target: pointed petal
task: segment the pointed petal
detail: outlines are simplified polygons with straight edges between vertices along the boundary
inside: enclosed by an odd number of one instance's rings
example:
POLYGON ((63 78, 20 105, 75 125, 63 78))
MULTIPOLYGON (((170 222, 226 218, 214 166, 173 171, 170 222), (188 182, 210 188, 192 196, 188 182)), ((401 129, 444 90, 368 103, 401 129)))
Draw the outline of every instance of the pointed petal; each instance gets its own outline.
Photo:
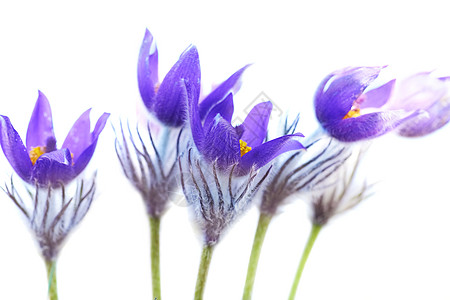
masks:
POLYGON ((89 116, 91 109, 86 110, 77 120, 72 127, 67 136, 61 148, 68 148, 73 155, 73 159, 75 162, 83 150, 87 148, 91 142, 90 125, 90 118, 89 116))
POLYGON ((188 98, 188 111, 190 127, 194 142, 198 149, 201 150, 204 142, 205 136, 203 127, 199 116, 198 107, 198 97, 195 96, 195 93, 189 83, 185 83, 185 87, 188 98))
POLYGON ((326 77, 319 86, 315 96, 314 106, 315 105, 316 116, 320 123, 329 122, 333 120, 340 120, 349 112, 354 102, 363 92, 372 81, 376 79, 382 67, 361 67, 359 68, 345 69, 345 70, 333 73, 326 77))
POLYGON ((79 155, 74 161, 74 176, 79 175, 86 167, 90 161, 95 151, 98 139, 100 134, 104 128, 107 121, 110 115, 109 113, 103 113, 101 117, 98 120, 93 131, 90 135, 91 142, 79 155))
POLYGON ((199 107, 200 117, 203 120, 206 116, 211 108, 217 103, 225 99, 226 96, 230 93, 234 94, 240 89, 241 83, 241 78, 244 71, 251 65, 247 65, 240 69, 230 76, 227 80, 222 83, 214 90, 201 102, 199 107))
POLYGON ((298 141, 298 137, 303 137, 303 135, 299 133, 295 133, 297 134, 283 136, 273 140, 267 142, 253 149, 247 153, 242 156, 239 162, 237 170, 237 174, 241 175, 245 175, 250 171, 253 166, 256 170, 262 167, 274 159, 278 156, 288 151, 304 149, 304 146, 298 141))
POLYGON ((270 101, 260 103, 254 106, 247 116, 242 125, 243 125, 244 131, 241 139, 248 144, 252 148, 256 147, 262 144, 267 135, 268 127, 269 120, 273 105, 270 101))
POLYGON ((56 141, 53 130, 52 115, 50 105, 45 95, 39 90, 39 95, 32 114, 28 127, 26 139, 27 150, 30 151, 34 147, 42 146, 46 146, 49 140, 56 141))
POLYGON ((239 160, 240 156, 240 143, 235 128, 227 121, 219 115, 217 115, 214 121, 210 124, 210 128, 206 130, 204 142, 201 149, 199 149, 203 156, 209 161, 217 161, 218 169, 225 170, 239 160))
POLYGON ((379 108, 386 104, 389 99, 390 99, 396 80, 394 79, 383 85, 375 89, 371 90, 367 92, 363 95, 364 99, 362 103, 360 105, 360 109, 369 108, 379 108))
POLYGON ((32 163, 29 156, 28 152, 23 143, 19 135, 12 125, 8 117, 4 116, 0 116, 0 140, 1 146, 6 157, 9 162, 16 173, 24 180, 28 182, 30 181, 31 172, 32 168, 32 163))
POLYGON ((445 125, 450 121, 450 98, 444 98, 439 101, 435 102, 431 107, 427 109, 428 116, 418 116, 407 121, 399 127, 399 134, 406 137, 418 137, 426 135, 431 133, 439 129, 445 125))
POLYGON ((350 118, 323 124, 322 125, 332 137, 344 142, 353 142, 365 139, 368 139, 380 136, 392 130, 410 118, 416 116, 420 113, 419 111, 411 115, 409 115, 403 111, 389 111, 387 112, 377 112, 364 115, 354 118, 350 118))
POLYGON ((74 171, 72 165, 72 160, 70 152, 68 149, 62 149, 46 153, 39 157, 34 166, 32 174, 32 179, 37 181, 41 185, 57 185, 61 183, 66 183, 74 178, 74 171))
POLYGON ((159 82, 158 77, 158 51, 153 37, 151 33, 146 29, 145 35, 142 43, 139 55, 137 75, 138 75, 138 84, 142 100, 147 108, 151 110, 155 94, 155 85, 159 82))
POLYGON ((200 91, 200 67, 198 53, 195 46, 190 46, 180 57, 179 59, 165 77, 160 86, 155 99, 154 107, 154 111, 158 119, 163 123, 169 126, 179 127, 184 124, 187 116, 187 96, 185 87, 185 83, 191 85, 193 96, 198 98, 200 91))
POLYGON ((205 127, 209 127, 210 123, 214 120, 217 114, 219 114, 226 120, 231 123, 231 121, 233 114, 234 110, 233 95, 231 92, 224 100, 214 106, 209 112, 206 118, 204 123, 205 127))

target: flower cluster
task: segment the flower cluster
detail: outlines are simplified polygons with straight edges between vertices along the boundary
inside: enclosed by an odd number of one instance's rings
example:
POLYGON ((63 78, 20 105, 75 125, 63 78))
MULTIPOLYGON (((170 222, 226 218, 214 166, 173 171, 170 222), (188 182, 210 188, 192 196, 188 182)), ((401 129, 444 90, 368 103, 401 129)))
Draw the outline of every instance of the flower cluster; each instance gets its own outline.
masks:
MULTIPOLYGON (((304 250, 289 298, 294 299, 300 278, 313 245, 319 233, 335 216, 356 206, 373 192, 372 185, 359 179, 366 177, 359 164, 371 141, 392 131, 403 137, 420 137, 438 130, 450 121, 449 77, 436 77, 430 72, 417 73, 404 79, 393 79, 376 85, 378 77, 385 67, 352 67, 332 72, 320 83, 314 96, 314 107, 319 126, 315 133, 305 138, 297 129, 299 117, 288 127, 287 117, 283 133, 269 140, 269 124, 274 105, 270 101, 258 103, 252 107, 241 124, 232 121, 243 74, 250 65, 243 66, 204 97, 201 93, 201 71, 199 55, 194 45, 187 47, 161 81, 159 76, 158 51, 153 35, 146 29, 138 57, 137 81, 147 119, 145 123, 131 126, 129 120, 113 127, 116 133, 115 150, 124 175, 141 194, 150 223, 151 239, 150 243, 153 297, 161 300, 160 273, 160 221, 169 206, 169 201, 182 190, 191 215, 201 232, 203 246, 194 298, 202 299, 213 250, 238 218, 254 203, 259 208, 260 215, 249 263, 243 299, 251 299, 259 257, 267 229, 272 219, 279 215, 280 208, 295 198, 305 199, 311 210, 311 233, 304 250)), ((104 129, 110 114, 102 113, 91 132, 89 109, 80 116, 59 149, 54 130, 49 100, 40 92, 27 129, 25 145, 7 116, 0 115, 0 145, 7 160, 24 185, 19 185, 14 177, 2 187, 29 223, 47 265, 50 300, 57 300, 55 272, 55 264, 63 243, 72 230, 86 215, 94 199, 96 188, 96 174, 83 176, 93 155, 100 135, 104 129)))

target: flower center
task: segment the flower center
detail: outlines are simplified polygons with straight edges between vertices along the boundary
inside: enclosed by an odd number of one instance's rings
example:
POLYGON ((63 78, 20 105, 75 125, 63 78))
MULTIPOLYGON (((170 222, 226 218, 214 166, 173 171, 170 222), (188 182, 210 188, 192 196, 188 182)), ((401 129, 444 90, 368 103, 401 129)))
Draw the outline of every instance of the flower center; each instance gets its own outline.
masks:
POLYGON ((354 118, 359 117, 361 115, 360 110, 359 108, 352 108, 343 118, 343 119, 354 118))
POLYGON ((44 146, 40 146, 36 147, 32 147, 30 153, 29 151, 29 156, 31 161, 34 166, 38 158, 42 155, 46 153, 46 147, 44 146))
POLYGON ((247 153, 253 149, 249 146, 248 147, 246 142, 242 140, 239 140, 240 144, 240 149, 241 157, 247 153))

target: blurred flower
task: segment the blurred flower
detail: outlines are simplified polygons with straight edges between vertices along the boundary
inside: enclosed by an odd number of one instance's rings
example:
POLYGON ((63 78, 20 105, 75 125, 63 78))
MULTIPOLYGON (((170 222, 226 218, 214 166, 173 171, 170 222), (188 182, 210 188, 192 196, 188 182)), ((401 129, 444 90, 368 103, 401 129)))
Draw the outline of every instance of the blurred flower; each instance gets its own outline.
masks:
POLYGON ((395 83, 395 79, 377 88, 364 92, 369 85, 376 79, 383 67, 358 67, 356 68, 349 68, 334 72, 328 75, 319 86, 316 92, 314 106, 315 104, 316 117, 325 130, 332 136, 337 139, 345 142, 349 142, 372 138, 382 135, 392 130, 404 122, 420 115, 422 109, 426 108, 426 103, 398 103, 401 105, 390 106, 391 94, 395 83))
POLYGON ((25 181, 29 183, 44 186, 50 185, 55 186, 69 182, 79 175, 85 168, 92 157, 95 150, 98 138, 104 127, 109 116, 106 112, 100 117, 92 133, 90 131, 90 122, 89 115, 90 109, 83 113, 75 123, 64 141, 61 149, 57 149, 57 143, 53 131, 52 116, 49 102, 43 93, 39 91, 39 96, 29 123, 27 132, 26 147, 24 145, 19 135, 12 125, 8 117, 4 116, 0 116, 0 123, 1 127, 0 140, 1 146, 6 157, 17 174, 25 181))
POLYGON ((399 82, 396 89, 393 97, 392 106, 406 105, 412 107, 422 106, 426 114, 422 114, 403 123, 398 129, 399 134, 406 137, 412 137, 423 136, 433 132, 442 127, 450 121, 450 106, 449 77, 440 78, 432 77, 429 72, 423 72, 411 76, 404 80, 399 82))

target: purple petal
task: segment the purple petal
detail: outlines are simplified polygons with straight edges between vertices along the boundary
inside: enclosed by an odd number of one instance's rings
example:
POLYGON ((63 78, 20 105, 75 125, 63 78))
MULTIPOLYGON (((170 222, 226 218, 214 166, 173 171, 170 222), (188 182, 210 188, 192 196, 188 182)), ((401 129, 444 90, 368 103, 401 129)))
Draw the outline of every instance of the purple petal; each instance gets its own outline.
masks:
POLYGON ((401 109, 409 111, 413 111, 419 109, 426 109, 445 96, 448 90, 446 82, 438 78, 432 77, 429 72, 423 72, 421 73, 415 74, 402 81, 400 81, 397 88, 395 97, 387 105, 389 109, 401 109))
POLYGON ((57 185, 61 183, 67 183, 75 177, 73 168, 72 167, 72 160, 70 152, 68 149, 62 149, 43 154, 39 157, 34 166, 32 173, 32 179, 37 181, 41 185, 57 185))
POLYGON ((408 137, 417 137, 426 135, 431 133, 439 129, 445 125, 450 121, 450 98, 446 98, 435 102, 432 106, 427 109, 428 116, 418 116, 407 121, 399 127, 398 133, 403 136, 408 137))
POLYGON ((233 95, 231 92, 225 99, 214 106, 209 112, 206 118, 204 123, 206 128, 213 121, 217 114, 219 114, 226 120, 231 123, 231 121, 233 114, 234 110, 233 95))
POLYGON ((184 124, 187 116, 187 97, 185 84, 189 84, 192 89, 193 96, 198 98, 200 91, 200 67, 198 53, 195 46, 190 46, 180 57, 180 58, 167 74, 161 84, 155 99, 154 107, 154 111, 159 120, 163 123, 169 126, 179 127, 184 124))
POLYGON ((214 90, 201 102, 199 107, 200 117, 203 120, 206 116, 211 108, 217 103, 223 100, 230 92, 234 94, 240 89, 241 83, 241 78, 244 71, 251 65, 246 65, 230 76, 227 80, 222 83, 214 90))
POLYGON ((315 109, 317 118, 320 123, 329 122, 333 120, 340 120, 349 112, 354 102, 363 92, 372 81, 376 79, 382 67, 361 67, 359 68, 346 69, 340 72, 333 73, 326 77, 319 86, 315 96, 315 109))
POLYGON ((48 143, 55 144, 56 147, 56 141, 53 130, 52 115, 50 105, 45 95, 39 90, 39 95, 36 103, 29 123, 26 138, 27 151, 31 151, 35 147, 42 147, 47 146, 48 143))
POLYGON ((217 161, 218 169, 225 170, 239 160, 240 156, 240 145, 238 136, 234 127, 227 121, 219 115, 217 115, 213 122, 210 124, 210 128, 206 130, 204 142, 200 151, 205 158, 210 161, 217 161))
POLYGON ((138 64, 138 84, 142 100, 147 108, 151 110, 155 94, 155 85, 159 82, 158 77, 158 51, 153 37, 151 33, 146 29, 145 35, 142 43, 139 55, 138 64))
POLYGON ((258 169, 262 167, 274 159, 278 156, 288 151, 304 149, 304 146, 296 139, 299 137, 303 137, 303 135, 299 133, 296 134, 283 136, 273 140, 267 142, 253 149, 247 153, 242 156, 239 162, 237 172, 238 175, 245 175, 250 171, 252 167, 258 169))
POLYGON ((194 142, 199 150, 202 149, 203 143, 205 138, 204 131, 199 115, 198 108, 198 97, 195 97, 195 93, 191 87, 191 85, 186 83, 185 88, 187 92, 188 98, 188 111, 191 130, 194 142))
POLYGON ((98 120, 92 133, 93 134, 89 134, 91 142, 80 154, 74 161, 74 175, 76 176, 82 172, 86 167, 90 161, 95 151, 99 135, 105 127, 106 122, 110 115, 109 113, 103 113, 101 117, 98 120))
POLYGON ((90 119, 89 115, 91 109, 86 110, 77 120, 72 127, 67 136, 61 148, 68 148, 73 155, 73 159, 75 162, 83 150, 87 148, 91 142, 90 125, 90 119))
MULTIPOLYGON (((390 111, 386 112, 377 112, 364 115, 354 118, 350 118, 322 124, 331 136, 343 142, 353 142, 365 139, 373 138, 384 134, 390 131, 412 116, 407 114, 402 111, 390 111)), ((413 114, 418 116, 418 112, 413 114)))
POLYGON ((258 146, 262 144, 267 135, 267 131, 269 120, 273 105, 270 101, 260 103, 254 106, 247 116, 242 125, 244 130, 240 139, 247 143, 247 145, 253 148, 258 146))
POLYGON ((375 89, 369 91, 365 93, 362 97, 364 97, 364 101, 361 102, 359 107, 360 109, 369 108, 379 108, 386 104, 386 102, 390 99, 396 80, 394 79, 383 85, 375 89))
POLYGON ((1 146, 6 157, 9 162, 16 173, 24 180, 28 182, 30 181, 31 171, 33 166, 29 156, 28 152, 23 143, 19 135, 12 125, 8 117, 4 116, 0 116, 0 123, 1 127, 0 136, 0 140, 1 146))

